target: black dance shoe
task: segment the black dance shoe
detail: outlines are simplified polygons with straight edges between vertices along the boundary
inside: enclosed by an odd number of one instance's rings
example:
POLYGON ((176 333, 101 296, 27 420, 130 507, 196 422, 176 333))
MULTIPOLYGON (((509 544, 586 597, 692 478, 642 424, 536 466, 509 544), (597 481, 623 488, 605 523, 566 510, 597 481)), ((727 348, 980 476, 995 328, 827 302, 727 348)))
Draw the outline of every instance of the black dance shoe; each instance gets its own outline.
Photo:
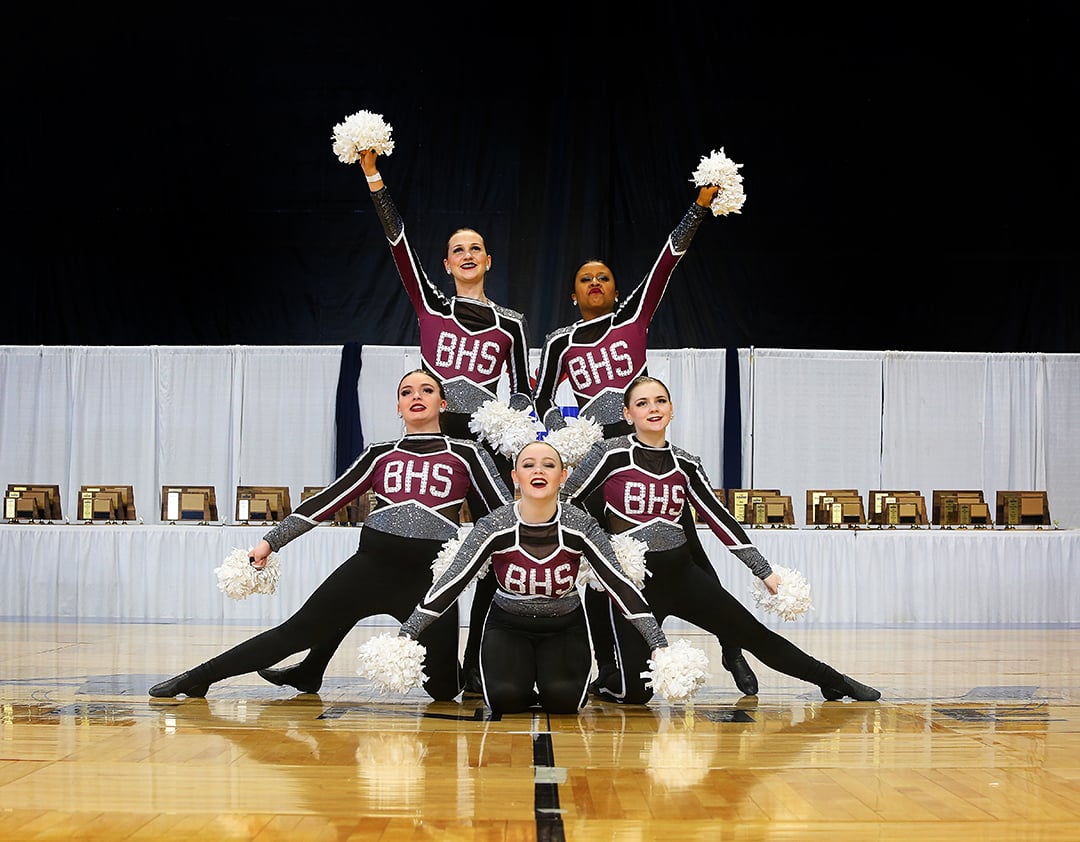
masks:
POLYGON ((193 698, 205 698, 209 688, 209 683, 195 683, 190 672, 185 672, 172 678, 152 686, 148 692, 149 696, 158 698, 173 697, 183 694, 193 698))
POLYGON ((843 674, 843 687, 830 687, 822 686, 821 691, 825 699, 829 701, 837 701, 847 696, 856 701, 876 701, 880 699, 880 691, 867 685, 861 683, 843 674))
POLYGON ((483 696, 483 687, 479 668, 474 666, 464 668, 464 684, 463 693, 467 695, 474 695, 483 696))
POLYGON ((737 687, 745 696, 756 696, 758 692, 758 680, 742 653, 729 662, 726 656, 722 656, 722 666, 731 673, 737 687))
POLYGON ((278 686, 291 686, 302 693, 317 694, 321 687, 322 679, 314 679, 306 678, 298 673, 300 664, 289 667, 277 668, 267 668, 258 670, 258 674, 265 680, 278 686))

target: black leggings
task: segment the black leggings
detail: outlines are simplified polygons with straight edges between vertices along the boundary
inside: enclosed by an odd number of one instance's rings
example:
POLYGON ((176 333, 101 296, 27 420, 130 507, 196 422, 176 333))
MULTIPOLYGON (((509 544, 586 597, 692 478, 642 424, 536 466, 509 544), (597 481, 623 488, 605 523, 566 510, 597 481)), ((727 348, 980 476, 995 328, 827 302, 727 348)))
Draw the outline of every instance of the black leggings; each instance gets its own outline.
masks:
MULTIPOLYGON (((495 575, 490 574, 476 580, 470 612, 469 628, 463 660, 465 670, 477 668, 485 619, 496 589, 495 575)), ((513 466, 512 460, 504 456, 469 428, 470 415, 465 413, 448 413, 443 414, 440 419, 441 429, 445 434, 458 438, 477 441, 489 452, 507 489, 513 490, 513 481, 511 473, 513 466)))
MULTIPOLYGON (((379 614, 387 614, 404 623, 432 585, 431 564, 444 544, 439 540, 404 538, 363 526, 357 552, 335 569, 290 618, 213 658, 198 671, 210 682, 272 666, 290 655, 311 648, 296 674, 320 680, 334 652, 359 620, 379 614)), ((424 669, 429 678, 423 688, 435 700, 451 700, 461 692, 458 661, 459 629, 457 604, 438 617, 417 639, 426 649, 424 669)))
MULTIPOLYGON (((609 673, 618 671, 615 649, 614 615, 619 612, 613 610, 613 605, 606 592, 598 591, 590 587, 586 589, 585 606, 598 669, 599 678, 602 684, 609 673)), ((711 578, 719 582, 719 578, 700 541, 696 524, 690 506, 685 506, 680 521, 687 539, 684 546, 690 553, 696 565, 711 578)), ((742 654, 741 648, 730 641, 718 637, 724 657, 730 665, 742 654)))
MULTIPOLYGON (((684 546, 671 550, 646 553, 647 567, 653 574, 646 578, 643 593, 660 624, 669 616, 677 617, 748 651, 774 670, 819 686, 843 686, 843 677, 831 667, 813 658, 788 640, 767 627, 723 587, 715 575, 709 576, 695 562, 690 551, 684 546)), ((603 697, 623 703, 644 704, 652 698, 653 690, 639 674, 646 669, 651 651, 637 630, 616 612, 612 618, 615 627, 617 672, 598 689, 603 697)))
POLYGON ((591 655, 585 615, 581 609, 557 617, 527 617, 508 613, 493 602, 488 615, 480 656, 480 666, 486 703, 493 713, 501 714, 525 711, 535 701, 534 686, 544 711, 555 714, 577 713, 585 702, 591 669, 591 655))

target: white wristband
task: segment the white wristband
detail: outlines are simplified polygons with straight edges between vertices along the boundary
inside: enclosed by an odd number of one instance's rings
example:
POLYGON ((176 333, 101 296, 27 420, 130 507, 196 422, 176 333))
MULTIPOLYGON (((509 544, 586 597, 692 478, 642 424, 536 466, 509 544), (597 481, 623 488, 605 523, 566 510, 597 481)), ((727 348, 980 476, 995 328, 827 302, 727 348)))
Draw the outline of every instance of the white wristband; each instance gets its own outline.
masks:
POLYGON ((379 172, 373 173, 375 174, 365 176, 367 183, 373 183, 381 180, 383 178, 379 172))

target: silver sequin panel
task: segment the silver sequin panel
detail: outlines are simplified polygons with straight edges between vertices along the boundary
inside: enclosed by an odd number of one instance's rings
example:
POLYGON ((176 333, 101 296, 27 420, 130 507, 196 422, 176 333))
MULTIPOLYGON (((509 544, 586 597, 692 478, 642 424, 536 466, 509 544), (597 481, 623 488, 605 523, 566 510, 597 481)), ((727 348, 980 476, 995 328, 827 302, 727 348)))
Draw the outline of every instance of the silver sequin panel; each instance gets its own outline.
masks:
POLYGON ((704 208, 694 202, 674 230, 671 237, 672 244, 676 252, 686 252, 701 222, 710 212, 710 208, 704 208))
POLYGON ((629 621, 643 637, 649 645, 651 649, 655 649, 659 647, 664 647, 668 645, 668 641, 664 633, 661 628, 651 616, 647 618, 634 618, 629 621))
MULTIPOLYGON (((383 532, 405 538, 419 538, 445 541, 457 536, 457 526, 445 518, 436 515, 425 507, 412 503, 407 503, 371 512, 364 524, 383 532)), ((291 513, 279 524, 263 535, 275 553, 290 542, 315 527, 317 523, 291 513)))
POLYGON ((608 390, 596 396, 582 409, 581 413, 600 424, 611 424, 623 420, 623 391, 608 390))
POLYGON ((406 538, 419 538, 445 541, 457 536, 458 527, 445 518, 438 516, 425 507, 410 503, 378 509, 369 515, 364 524, 380 531, 406 538))
MULTIPOLYGON (((494 596, 494 600, 497 605, 508 613, 518 616, 535 617, 547 617, 564 616, 578 609, 581 605, 580 596, 576 591, 572 591, 556 599, 548 597, 524 597, 497 590, 494 596)), ((488 575, 494 575, 490 570, 488 575)))
POLYGON ((686 536, 680 524, 662 520, 658 520, 638 528, 628 531, 633 538, 646 542, 650 551, 664 551, 674 549, 686 543, 686 536))
POLYGON ((444 383, 449 411, 471 414, 486 402, 497 398, 491 392, 467 380, 453 380, 444 383))

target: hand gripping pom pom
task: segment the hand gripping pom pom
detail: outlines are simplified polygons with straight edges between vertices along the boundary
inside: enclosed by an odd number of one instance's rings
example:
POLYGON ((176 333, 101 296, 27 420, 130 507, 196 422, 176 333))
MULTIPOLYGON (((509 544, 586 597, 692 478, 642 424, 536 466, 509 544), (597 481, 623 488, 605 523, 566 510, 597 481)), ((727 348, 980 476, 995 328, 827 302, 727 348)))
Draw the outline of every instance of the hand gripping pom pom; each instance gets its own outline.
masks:
POLYGON ((598 591, 603 591, 603 586, 593 572, 590 563, 582 558, 579 567, 578 576, 576 580, 576 585, 585 586, 589 586, 598 591))
POLYGON ((545 441, 557 449, 567 467, 575 467, 596 442, 600 441, 603 437, 603 429, 592 419, 578 416, 567 418, 565 427, 552 431, 546 436, 545 441))
POLYGON ((374 684, 377 691, 384 694, 390 692, 404 694, 424 683, 429 678, 423 671, 423 662, 426 655, 426 648, 411 638, 390 633, 386 633, 370 639, 359 647, 359 660, 358 675, 369 680, 374 684))
POLYGON ((280 564, 276 554, 272 553, 268 556, 267 565, 261 571, 252 566, 249 561, 250 551, 234 548, 230 554, 214 572, 217 574, 219 589, 228 597, 239 600, 255 593, 262 594, 275 594, 280 576, 280 564))
POLYGON ((685 639, 679 639, 667 647, 658 650, 655 657, 647 662, 652 669, 641 673, 641 677, 647 679, 646 686, 652 686, 655 692, 661 695, 671 702, 682 702, 689 701, 706 681, 708 668, 708 660, 704 651, 692 645, 685 639))
POLYGON ((787 620, 795 620, 812 609, 809 584, 799 571, 774 565, 774 571, 781 577, 781 583, 778 588, 778 593, 774 595, 770 593, 761 579, 755 579, 751 586, 751 594, 756 604, 766 611, 787 620))
POLYGON ((351 164, 360 161, 362 150, 375 149, 379 155, 390 156, 394 147, 394 142, 391 138, 392 128, 383 119, 382 115, 362 110, 349 116, 342 122, 335 125, 333 129, 333 151, 341 162, 351 164))
POLYGON ((713 150, 709 156, 703 156, 698 167, 692 175, 691 181, 698 187, 709 186, 716 186, 720 188, 710 207, 714 216, 725 215, 732 213, 740 213, 746 199, 742 184, 743 177, 737 171, 744 165, 735 163, 724 155, 723 147, 719 152, 713 150))
POLYGON ((529 413, 525 411, 514 410, 506 404, 496 400, 490 400, 483 403, 472 415, 469 422, 470 430, 484 439, 496 450, 509 459, 513 459, 523 447, 536 439, 536 425, 529 413))

